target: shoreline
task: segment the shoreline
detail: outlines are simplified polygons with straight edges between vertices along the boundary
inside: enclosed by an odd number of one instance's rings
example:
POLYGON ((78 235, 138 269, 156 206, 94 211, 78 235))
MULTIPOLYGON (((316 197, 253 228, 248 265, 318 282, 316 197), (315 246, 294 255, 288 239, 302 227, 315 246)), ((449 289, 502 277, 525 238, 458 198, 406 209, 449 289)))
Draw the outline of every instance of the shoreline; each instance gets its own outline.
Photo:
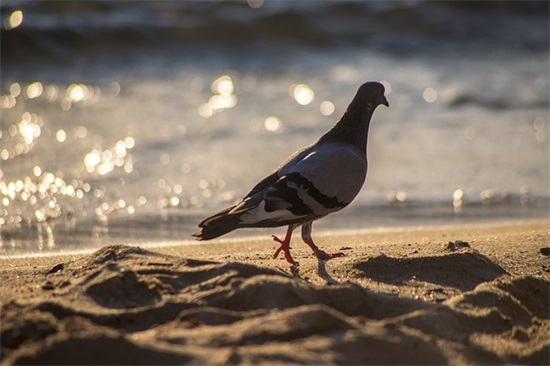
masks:
MULTIPOLYGON (((456 231, 461 229, 490 230, 495 228, 524 227, 545 225, 550 229, 550 219, 512 219, 510 220, 498 220, 476 223, 451 223, 427 225, 393 226, 349 229, 320 229, 313 232, 314 240, 317 238, 344 237, 392 235, 392 234, 421 232, 432 233, 440 231, 456 231)), ((259 246, 272 244, 271 235, 284 234, 284 227, 279 228, 270 228, 244 229, 237 232, 245 235, 235 237, 225 236, 209 241, 199 241, 192 239, 177 240, 173 239, 159 241, 150 239, 139 242, 134 242, 124 239, 106 245, 125 245, 160 251, 178 251, 179 247, 183 253, 186 247, 196 247, 231 244, 257 242, 259 246), (257 233, 250 235, 243 234, 254 230, 258 232, 265 230, 265 234, 257 233)), ((63 257, 76 257, 88 255, 93 253, 105 245, 99 247, 38 252, 28 252, 9 254, 0 254, 0 262, 8 263, 13 260, 33 259, 63 257)), ((293 243, 301 243, 300 233, 298 229, 293 232, 293 243)))
MULTIPOLYGON (((105 245, 125 243, 131 245, 148 245, 159 242, 189 243, 193 241, 191 234, 197 229, 197 223, 217 210, 212 209, 195 212, 184 209, 173 208, 153 214, 126 216, 115 213, 105 223, 94 220, 78 220, 69 223, 62 220, 49 221, 42 223, 31 223, 17 227, 3 226, 0 232, 1 238, 0 257, 18 256, 44 252, 80 252, 83 247, 93 251, 105 245)), ((490 204, 466 204, 460 212, 455 212, 451 204, 439 202, 431 203, 406 202, 397 204, 373 205, 352 204, 345 210, 335 213, 315 222, 313 231, 315 235, 328 232, 346 232, 360 230, 377 230, 381 228, 395 229, 404 228, 509 223, 550 219, 550 202, 546 199, 539 198, 526 205, 521 205, 517 202, 494 202, 490 204)), ((281 235, 278 228, 271 229, 251 228, 232 232, 216 240, 258 238, 269 237, 273 234, 281 235)))

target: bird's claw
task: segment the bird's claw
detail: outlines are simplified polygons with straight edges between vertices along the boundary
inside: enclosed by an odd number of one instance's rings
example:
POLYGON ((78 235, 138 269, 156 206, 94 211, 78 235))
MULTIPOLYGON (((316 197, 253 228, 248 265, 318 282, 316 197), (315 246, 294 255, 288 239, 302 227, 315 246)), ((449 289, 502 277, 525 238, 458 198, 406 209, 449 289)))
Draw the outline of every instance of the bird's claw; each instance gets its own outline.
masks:
POLYGON ((274 260, 282 250, 284 253, 285 259, 292 265, 296 265, 299 263, 295 261, 294 260, 290 253, 290 249, 289 243, 285 241, 280 239, 274 235, 272 235, 272 239, 277 242, 281 244, 281 245, 275 252, 273 256, 274 260))

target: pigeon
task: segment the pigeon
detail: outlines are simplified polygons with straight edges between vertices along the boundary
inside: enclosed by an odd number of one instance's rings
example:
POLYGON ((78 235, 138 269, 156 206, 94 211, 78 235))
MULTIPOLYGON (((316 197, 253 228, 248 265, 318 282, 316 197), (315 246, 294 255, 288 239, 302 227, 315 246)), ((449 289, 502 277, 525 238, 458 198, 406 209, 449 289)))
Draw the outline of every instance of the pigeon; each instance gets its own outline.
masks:
POLYGON ((284 240, 272 235, 273 240, 281 245, 272 256, 276 258, 282 250, 287 262, 293 265, 297 264, 290 254, 290 243, 293 231, 300 226, 302 239, 312 250, 318 259, 323 260, 344 256, 342 252, 329 254, 317 247, 312 238, 312 222, 348 206, 361 190, 367 175, 367 143, 369 126, 373 113, 378 105, 390 106, 385 97, 385 87, 379 82, 370 81, 362 84, 340 120, 316 142, 295 152, 276 169, 253 187, 251 191, 239 202, 205 219, 198 225, 199 229, 192 235, 198 240, 210 240, 240 228, 288 226, 284 240))

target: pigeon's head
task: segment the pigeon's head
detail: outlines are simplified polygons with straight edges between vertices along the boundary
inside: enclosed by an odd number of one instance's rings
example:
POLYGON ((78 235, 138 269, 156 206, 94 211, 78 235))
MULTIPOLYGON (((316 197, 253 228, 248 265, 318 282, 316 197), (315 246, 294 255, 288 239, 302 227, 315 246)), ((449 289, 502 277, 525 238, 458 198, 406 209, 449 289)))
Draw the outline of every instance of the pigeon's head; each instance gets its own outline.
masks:
POLYGON ((359 89, 355 98, 359 102, 370 104, 371 106, 375 107, 382 104, 388 107, 390 106, 384 94, 385 90, 384 86, 378 82, 370 81, 363 84, 359 89))

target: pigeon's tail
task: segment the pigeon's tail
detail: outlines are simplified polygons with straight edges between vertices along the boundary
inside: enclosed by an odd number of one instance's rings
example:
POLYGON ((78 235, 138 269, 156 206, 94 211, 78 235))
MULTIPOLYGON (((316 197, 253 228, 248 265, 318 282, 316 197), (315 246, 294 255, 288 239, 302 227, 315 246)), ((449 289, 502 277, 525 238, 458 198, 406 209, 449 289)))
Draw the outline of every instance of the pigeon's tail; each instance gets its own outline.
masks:
POLYGON ((206 219, 199 224, 199 229, 192 235, 198 240, 208 240, 213 239, 228 233, 240 227, 240 218, 243 212, 242 211, 233 213, 230 212, 233 207, 231 207, 214 215, 206 219))

